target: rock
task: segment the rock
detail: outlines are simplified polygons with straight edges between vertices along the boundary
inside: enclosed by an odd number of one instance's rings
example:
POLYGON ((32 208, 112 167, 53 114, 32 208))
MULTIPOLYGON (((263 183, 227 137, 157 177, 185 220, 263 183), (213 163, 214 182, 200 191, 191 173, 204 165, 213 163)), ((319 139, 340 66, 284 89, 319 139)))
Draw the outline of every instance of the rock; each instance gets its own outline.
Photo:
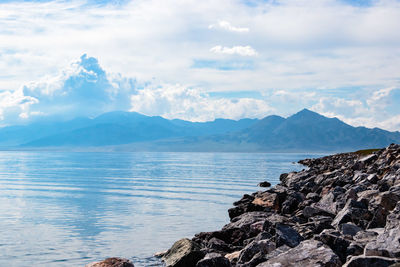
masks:
POLYGON ((298 246, 276 256, 261 264, 257 265, 257 267, 282 267, 297 266, 301 267, 310 266, 321 266, 338 267, 342 265, 339 258, 329 247, 325 245, 321 242, 313 240, 308 240, 301 242, 298 246))
POLYGON ((338 255, 341 261, 344 262, 346 261, 347 253, 350 242, 341 236, 339 232, 331 229, 327 229, 327 230, 322 231, 320 235, 316 236, 315 239, 320 241, 327 245, 334 251, 336 255, 338 255))
POLYGON ((382 257, 374 256, 354 256, 345 264, 342 266, 345 267, 386 267, 396 263, 400 261, 399 259, 395 259, 382 257))
POLYGON ((196 264, 196 267, 231 267, 231 264, 229 260, 219 254, 215 253, 209 253, 201 260, 196 264))
POLYGON ((252 204, 273 210, 278 211, 280 208, 280 206, 278 194, 274 193, 266 192, 261 192, 263 193, 258 194, 253 201, 252 204))
POLYGON ((168 250, 166 250, 164 251, 156 252, 154 255, 154 257, 160 258, 167 253, 168 250))
POLYGON ((173 244, 173 245, 162 258, 167 267, 188 267, 195 266, 198 261, 203 258, 204 252, 200 251, 199 245, 192 241, 188 239, 181 239, 173 244))
POLYGON ((365 252, 364 252, 366 256, 380 256, 394 258, 400 258, 400 225, 399 214, 394 213, 389 215, 388 214, 387 223, 383 232, 376 237, 376 240, 369 242, 365 247, 365 252))
POLYGON ((226 258, 231 262, 236 262, 240 255, 241 251, 236 251, 225 255, 225 259, 226 258))
POLYGON ((346 204, 344 208, 339 212, 335 218, 332 223, 332 227, 333 226, 337 228, 340 224, 348 222, 352 222, 356 224, 361 224, 365 223, 362 221, 368 221, 368 219, 372 217, 367 208, 363 202, 352 200, 354 199, 349 199, 346 204))
POLYGON ((323 196, 321 200, 317 203, 314 206, 314 207, 324 211, 331 214, 337 214, 336 203, 334 202, 335 198, 334 194, 332 192, 323 196))
POLYGON ((352 223, 346 223, 339 225, 339 227, 340 232, 344 235, 347 235, 352 237, 356 235, 358 232, 362 230, 362 228, 361 228, 356 225, 352 223))
POLYGON ((228 252, 232 252, 232 247, 227 244, 222 240, 215 237, 212 237, 208 242, 206 246, 208 248, 215 251, 228 252))
POLYGON ((260 241, 255 241, 251 243, 242 250, 239 257, 237 264, 238 265, 243 264, 253 259, 253 258, 256 254, 260 253, 260 256, 263 255, 267 254, 276 249, 276 247, 274 243, 268 240, 262 240, 260 241))
POLYGON ((286 245, 290 247, 294 247, 298 245, 303 239, 298 233, 298 232, 291 227, 290 226, 278 223, 276 226, 275 233, 275 238, 276 246, 279 246, 286 245))
POLYGON ((270 187, 271 185, 272 184, 267 181, 265 181, 258 184, 259 187, 270 187))
POLYGON ((133 263, 127 259, 112 257, 113 258, 108 258, 100 262, 96 262, 86 265, 86 267, 134 267, 133 263))

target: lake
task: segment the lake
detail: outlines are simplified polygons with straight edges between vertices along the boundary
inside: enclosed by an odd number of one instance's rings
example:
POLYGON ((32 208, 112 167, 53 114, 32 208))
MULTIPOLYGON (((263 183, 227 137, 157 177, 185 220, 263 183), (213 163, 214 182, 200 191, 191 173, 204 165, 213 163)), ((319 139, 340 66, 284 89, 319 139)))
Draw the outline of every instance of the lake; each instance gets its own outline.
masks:
POLYGON ((237 153, 157 153, 129 152, 123 153, 83 152, 35 152, 5 151, 0 153, 0 266, 83 266, 90 262, 103 259, 110 256, 118 256, 131 259, 136 266, 159 266, 158 260, 152 257, 153 253, 167 249, 177 240, 184 237, 191 237, 197 232, 218 230, 229 221, 227 209, 244 194, 262 189, 256 187, 259 182, 266 180, 274 184, 278 183, 280 173, 300 169, 304 166, 292 163, 304 158, 318 156, 307 154, 237 153))

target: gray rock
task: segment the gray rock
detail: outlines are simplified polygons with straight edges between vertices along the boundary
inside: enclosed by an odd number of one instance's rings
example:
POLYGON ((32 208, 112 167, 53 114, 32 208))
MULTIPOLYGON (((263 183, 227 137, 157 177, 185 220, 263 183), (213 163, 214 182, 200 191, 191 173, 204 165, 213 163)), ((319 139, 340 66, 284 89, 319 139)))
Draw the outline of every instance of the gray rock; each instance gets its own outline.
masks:
POLYGON ((339 232, 332 229, 327 229, 323 231, 317 236, 315 236, 315 239, 320 241, 327 245, 333 250, 336 255, 338 255, 341 261, 344 262, 346 261, 348 248, 351 242, 341 236, 339 232))
POLYGON ((349 199, 346 204, 344 208, 339 212, 331 224, 336 228, 341 224, 348 222, 358 223, 362 221, 368 221, 372 216, 363 202, 352 200, 354 199, 349 199))
POLYGON ((238 265, 246 263, 253 259, 253 257, 257 254, 263 255, 267 254, 276 249, 276 247, 274 243, 268 240, 262 240, 260 241, 255 241, 251 243, 242 250, 241 252, 237 263, 238 265))
POLYGON ((315 266, 338 267, 342 265, 339 258, 329 247, 325 245, 321 242, 314 240, 307 240, 302 242, 296 247, 291 249, 286 252, 282 253, 275 257, 270 259, 267 261, 256 266, 259 267, 287 267, 292 266, 296 267, 315 266))
POLYGON ((196 267, 231 267, 231 264, 229 260, 221 255, 217 253, 209 253, 201 260, 196 264, 196 267))
POLYGON ((379 234, 375 240, 368 243, 365 247, 365 255, 370 256, 380 256, 387 257, 396 258, 400 257, 400 214, 393 213, 388 215, 386 227, 384 229, 383 233, 379 234))
POLYGON ((275 233, 275 238, 276 244, 278 247, 283 245, 287 245, 290 247, 294 247, 298 245, 303 239, 296 230, 295 230, 291 227, 287 225, 278 223, 276 226, 275 233))
POLYGON ((204 257, 204 252, 200 251, 200 247, 194 242, 188 239, 181 239, 173 244, 173 245, 162 258, 167 267, 187 267, 196 266, 196 263, 204 257))
POLYGON ((346 223, 339 225, 339 229, 342 234, 344 235, 355 236, 358 232, 362 230, 362 228, 361 228, 356 225, 352 223, 346 223))

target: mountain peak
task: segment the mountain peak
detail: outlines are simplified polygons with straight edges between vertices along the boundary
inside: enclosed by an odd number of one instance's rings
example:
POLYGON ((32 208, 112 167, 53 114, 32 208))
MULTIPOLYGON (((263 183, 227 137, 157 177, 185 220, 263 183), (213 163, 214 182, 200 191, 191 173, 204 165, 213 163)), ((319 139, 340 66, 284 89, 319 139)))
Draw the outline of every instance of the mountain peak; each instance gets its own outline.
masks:
POLYGON ((290 119, 299 119, 304 118, 302 119, 319 118, 325 118, 324 116, 320 115, 320 114, 305 108, 304 109, 300 111, 289 117, 287 118, 290 119))

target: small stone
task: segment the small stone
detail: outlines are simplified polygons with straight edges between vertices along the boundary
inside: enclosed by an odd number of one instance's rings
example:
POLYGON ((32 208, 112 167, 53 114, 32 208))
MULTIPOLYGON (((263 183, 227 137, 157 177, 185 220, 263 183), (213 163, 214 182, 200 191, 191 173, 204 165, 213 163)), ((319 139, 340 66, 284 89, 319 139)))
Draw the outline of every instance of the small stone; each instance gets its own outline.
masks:
POLYGON ((100 262, 96 262, 88 264, 84 267, 134 267, 133 263, 127 259, 112 257, 113 258, 108 258, 100 262))

